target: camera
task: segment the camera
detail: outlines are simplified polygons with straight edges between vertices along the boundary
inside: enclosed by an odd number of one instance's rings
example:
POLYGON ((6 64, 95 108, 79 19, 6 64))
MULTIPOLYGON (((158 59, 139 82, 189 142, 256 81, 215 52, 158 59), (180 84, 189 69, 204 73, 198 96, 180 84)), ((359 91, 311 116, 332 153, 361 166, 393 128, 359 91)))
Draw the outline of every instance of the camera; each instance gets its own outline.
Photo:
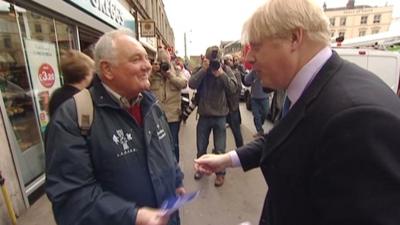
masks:
POLYGON ((221 64, 218 58, 218 50, 216 49, 217 50, 212 50, 210 57, 210 66, 211 70, 213 70, 214 71, 219 69, 221 65, 221 64))
POLYGON ((199 97, 198 93, 195 93, 191 100, 190 104, 182 110, 181 118, 184 123, 186 123, 186 121, 190 115, 197 106, 198 105, 199 97))
POLYGON ((168 71, 170 68, 170 64, 167 62, 161 62, 160 65, 160 70, 164 72, 168 71))

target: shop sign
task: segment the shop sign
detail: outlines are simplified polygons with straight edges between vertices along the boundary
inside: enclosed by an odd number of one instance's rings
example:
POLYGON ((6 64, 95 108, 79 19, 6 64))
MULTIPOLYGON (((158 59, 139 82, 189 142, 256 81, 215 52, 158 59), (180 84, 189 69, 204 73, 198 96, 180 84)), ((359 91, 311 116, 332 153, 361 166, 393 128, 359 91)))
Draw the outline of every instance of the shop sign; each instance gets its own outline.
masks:
POLYGON ((152 20, 142 20, 144 21, 140 21, 140 29, 141 37, 155 37, 155 22, 152 20))
POLYGON ((58 69, 58 65, 56 52, 56 48, 54 43, 49 43, 40 41, 25 39, 24 41, 25 43, 26 53, 32 85, 36 108, 38 113, 40 126, 42 132, 44 131, 47 125, 49 120, 48 111, 48 106, 50 97, 54 90, 60 87, 60 77, 58 69))
MULTIPOLYGON (((132 28, 132 24, 135 20, 132 14, 120 3, 116 0, 64 0, 74 5, 79 8, 80 8, 89 13, 93 16, 103 21, 116 28, 125 27, 132 28)), ((133 29, 134 31, 134 26, 133 29)))

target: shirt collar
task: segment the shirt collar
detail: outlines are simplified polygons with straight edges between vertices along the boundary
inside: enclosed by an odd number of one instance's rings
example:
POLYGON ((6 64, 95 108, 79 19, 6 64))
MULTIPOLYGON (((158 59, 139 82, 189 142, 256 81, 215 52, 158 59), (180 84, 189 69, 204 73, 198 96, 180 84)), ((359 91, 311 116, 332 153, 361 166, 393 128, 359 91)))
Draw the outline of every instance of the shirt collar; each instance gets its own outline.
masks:
POLYGON ((139 93, 139 94, 136 98, 128 100, 127 98, 122 96, 117 93, 104 83, 102 81, 102 84, 106 90, 115 101, 123 108, 129 108, 140 102, 143 97, 142 93, 139 93))
POLYGON ((306 64, 302 67, 294 77, 287 89, 287 95, 291 103, 292 107, 300 97, 304 91, 315 77, 322 67, 331 56, 332 52, 331 48, 327 46, 320 51, 306 64))

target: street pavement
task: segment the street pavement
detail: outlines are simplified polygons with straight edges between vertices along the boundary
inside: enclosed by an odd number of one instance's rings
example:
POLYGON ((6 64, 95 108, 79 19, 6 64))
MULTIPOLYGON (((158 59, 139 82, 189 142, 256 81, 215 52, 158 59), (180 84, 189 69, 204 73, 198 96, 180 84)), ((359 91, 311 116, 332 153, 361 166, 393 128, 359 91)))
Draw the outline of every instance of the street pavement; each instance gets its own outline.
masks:
MULTIPOLYGON (((262 176, 261 171, 257 169, 244 173, 241 168, 228 169, 223 187, 214 187, 215 174, 197 181, 193 179, 194 174, 193 161, 196 156, 196 116, 194 111, 185 124, 182 124, 180 132, 180 146, 181 160, 180 165, 185 175, 184 184, 187 191, 200 191, 199 197, 194 201, 187 204, 180 211, 182 225, 238 225, 244 222, 249 222, 253 225, 258 224, 258 220, 261 212, 264 199, 267 190, 267 186, 262 176)), ((51 210, 51 206, 46 196, 44 195, 36 202, 22 215, 18 219, 18 225, 55 225, 51 210)), ((245 143, 249 142, 253 139, 252 135, 256 133, 251 112, 246 109, 243 102, 240 106, 242 118, 242 132, 245 143)), ((227 151, 235 149, 235 143, 230 129, 228 127, 227 132, 227 151)), ((212 135, 211 133, 208 151, 210 153, 213 146, 212 135)), ((268 131, 272 127, 267 121, 264 125, 264 130, 268 131)))

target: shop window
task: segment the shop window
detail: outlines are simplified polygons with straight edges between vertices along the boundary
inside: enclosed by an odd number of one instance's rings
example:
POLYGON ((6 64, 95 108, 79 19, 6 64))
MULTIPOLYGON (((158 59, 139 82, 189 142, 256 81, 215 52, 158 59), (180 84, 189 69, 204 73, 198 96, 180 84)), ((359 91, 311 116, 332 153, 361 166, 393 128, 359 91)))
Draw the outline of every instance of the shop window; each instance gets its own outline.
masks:
MULTIPOLYGON (((10 124, 11 130, 7 130, 9 138, 13 138, 16 142, 12 147, 16 152, 17 156, 16 160, 20 160, 20 165, 27 165, 21 168, 22 178, 25 185, 30 183, 44 171, 44 161, 37 157, 33 157, 30 153, 35 150, 41 150, 41 138, 35 112, 35 106, 29 79, 24 58, 24 52, 17 24, 17 16, 21 15, 26 16, 27 11, 22 11, 13 16, 8 14, 0 14, 0 24, 4 27, 8 27, 8 29, 0 29, 0 37, 4 47, 0 53, 0 90, 5 109, 4 110, 5 116, 10 124)), ((1 4, 5 5, 10 4, 0 0, 1 4)))
POLYGON ((366 24, 367 24, 368 16, 362 16, 361 19, 360 23, 361 25, 366 24))
POLYGON ((64 23, 57 21, 55 21, 56 28, 57 32, 57 36, 59 49, 65 49, 63 50, 72 49, 76 49, 76 45, 77 46, 75 41, 73 31, 73 27, 64 23))
MULTIPOLYGON (((4 119, 10 124, 7 129, 7 136, 15 141, 10 142, 19 162, 22 179, 25 186, 29 185, 38 177, 44 173, 44 153, 42 137, 49 119, 47 115, 48 102, 53 91, 60 86, 58 55, 60 51, 57 47, 64 48, 64 41, 68 47, 75 48, 73 35, 69 32, 65 32, 67 25, 40 14, 18 7, 16 15, 12 16, 7 13, 0 14, 0 47, 4 47, 0 53, 0 90, 3 103, 1 105, 4 119), (54 24, 61 27, 59 31, 54 28, 54 24), (58 38, 61 43, 55 43, 58 38)), ((9 3, 4 0, 0 0, 1 4, 8 8, 9 3)))

